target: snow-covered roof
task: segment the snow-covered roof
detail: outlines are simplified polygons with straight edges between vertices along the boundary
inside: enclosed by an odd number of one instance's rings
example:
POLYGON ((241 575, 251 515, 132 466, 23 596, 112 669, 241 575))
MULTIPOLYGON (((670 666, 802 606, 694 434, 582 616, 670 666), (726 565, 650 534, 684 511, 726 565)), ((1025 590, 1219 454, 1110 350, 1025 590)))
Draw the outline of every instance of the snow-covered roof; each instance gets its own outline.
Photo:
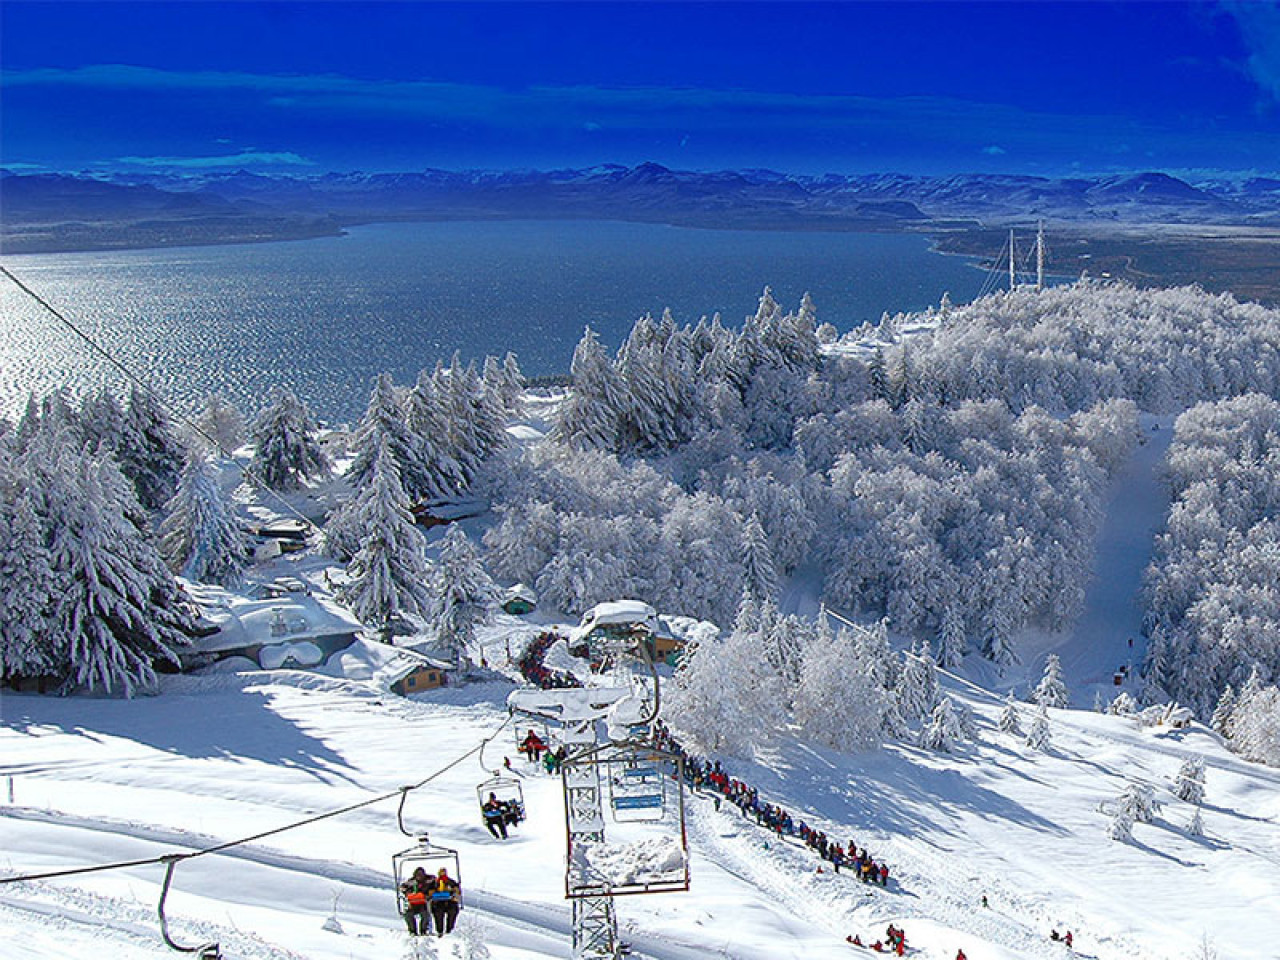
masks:
POLYGON ((582 626, 593 625, 639 624, 656 625, 656 610, 644 602, 633 600, 619 600, 600 603, 592 608, 583 616, 582 626))
POLYGON ((314 596, 290 593, 287 598, 272 598, 257 600, 238 598, 228 599, 220 607, 203 609, 206 617, 221 627, 221 631, 196 642, 202 652, 210 653, 265 644, 296 643, 310 638, 340 634, 355 634, 362 626, 341 608, 314 596))
POLYGON ((517 583, 506 589, 504 593, 504 602, 508 602, 515 599, 522 599, 532 602, 537 602, 537 594, 532 588, 523 583, 517 583))

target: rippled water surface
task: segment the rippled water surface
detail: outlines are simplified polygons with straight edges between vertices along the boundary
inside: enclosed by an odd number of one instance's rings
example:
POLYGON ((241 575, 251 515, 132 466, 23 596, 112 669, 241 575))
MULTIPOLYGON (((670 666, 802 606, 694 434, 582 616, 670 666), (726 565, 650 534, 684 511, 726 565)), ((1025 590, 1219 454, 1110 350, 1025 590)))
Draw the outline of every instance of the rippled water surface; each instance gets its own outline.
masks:
MULTIPOLYGON (((411 383, 419 371, 460 350, 464 360, 514 351, 528 376, 565 372, 584 326, 592 325, 606 344, 616 348, 637 316, 669 307, 681 324, 720 311, 726 325, 739 325, 767 283, 788 310, 809 290, 821 319, 845 330, 884 312, 925 308, 948 290, 956 301, 974 296, 984 276, 958 259, 931 253, 924 237, 901 235, 720 231, 602 222, 453 222, 374 225, 352 229, 347 237, 255 245, 7 257, 4 264, 162 392, 178 409, 193 410, 210 391, 220 391, 248 412, 256 410, 271 385, 285 382, 330 422, 359 417, 375 374, 389 370, 398 383, 411 383)), ((0 278, 0 403, 12 414, 32 389, 41 394, 62 386, 74 395, 122 378, 70 332, 0 278)))

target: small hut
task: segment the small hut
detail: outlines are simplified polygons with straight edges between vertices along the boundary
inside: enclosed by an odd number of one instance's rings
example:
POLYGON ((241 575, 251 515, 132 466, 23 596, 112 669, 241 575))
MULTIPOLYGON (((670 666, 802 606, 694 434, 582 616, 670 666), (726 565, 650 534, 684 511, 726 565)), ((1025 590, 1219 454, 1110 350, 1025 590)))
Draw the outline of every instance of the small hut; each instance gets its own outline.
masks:
POLYGON ((533 589, 522 583, 517 583, 505 591, 502 608, 508 614, 522 616, 532 612, 537 607, 537 596, 533 589))

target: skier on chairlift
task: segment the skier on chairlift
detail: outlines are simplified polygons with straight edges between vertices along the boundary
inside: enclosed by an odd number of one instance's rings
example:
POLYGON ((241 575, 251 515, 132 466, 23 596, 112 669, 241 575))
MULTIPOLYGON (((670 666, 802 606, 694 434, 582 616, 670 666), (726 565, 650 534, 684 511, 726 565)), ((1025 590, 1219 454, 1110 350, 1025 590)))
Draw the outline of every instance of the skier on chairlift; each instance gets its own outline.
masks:
POLYGON ((405 920, 410 934, 416 936, 430 933, 431 922, 428 906, 428 891, 432 883, 423 867, 417 867, 409 879, 400 885, 407 905, 404 914, 405 920))
POLYGON ((437 935, 441 937, 452 932, 461 906, 461 896, 459 883, 449 876, 446 868, 442 867, 438 870, 435 880, 431 882, 429 895, 431 913, 435 922, 437 935))
POLYGON ((487 800, 482 807, 484 822, 489 831, 495 839, 508 839, 507 825, 511 818, 510 805, 501 801, 491 792, 487 800))

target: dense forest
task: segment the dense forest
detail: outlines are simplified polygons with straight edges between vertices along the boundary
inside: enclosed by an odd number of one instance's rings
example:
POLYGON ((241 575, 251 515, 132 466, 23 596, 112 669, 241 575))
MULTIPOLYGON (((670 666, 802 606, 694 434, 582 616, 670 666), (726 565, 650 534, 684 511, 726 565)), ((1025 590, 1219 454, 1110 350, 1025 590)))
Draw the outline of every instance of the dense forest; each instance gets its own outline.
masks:
MULTIPOLYGON (((889 630, 946 667, 977 654, 1001 664, 1017 660, 1020 631, 1064 629, 1079 613, 1110 480, 1139 440, 1138 414, 1181 415, 1166 474, 1175 502, 1148 578, 1150 652, 1144 695, 1151 703, 1174 696, 1209 716, 1271 704, 1280 663, 1280 612, 1274 593, 1276 424, 1280 386, 1280 312, 1195 289, 1151 290, 1084 281, 1039 292, 1027 289, 883 320, 838 337, 808 298, 788 312, 765 290, 756 313, 735 329, 716 317, 679 327, 669 314, 642 317, 615 352, 587 330, 572 356, 572 384, 539 442, 512 443, 504 425, 521 415, 524 384, 514 357, 435 367, 406 388, 379 377, 360 426, 322 447, 314 417, 282 387, 247 428, 215 397, 201 416, 201 436, 253 442, 252 470, 273 488, 286 491, 328 475, 331 455, 343 459, 351 496, 325 522, 326 550, 349 564, 343 596, 367 624, 388 628, 402 615, 447 621, 457 650, 499 581, 531 583, 547 605, 572 614, 625 595, 724 626, 725 640, 692 651, 681 671, 681 696, 690 714, 711 710, 697 693, 717 674, 740 677, 735 690, 772 691, 797 723, 818 727, 827 677, 875 686, 873 721, 816 734, 834 743, 864 744, 938 708, 932 699, 898 689, 905 667, 877 646, 889 630), (427 561, 407 508, 415 501, 466 493, 487 497, 495 510, 482 549, 455 536, 448 573, 427 561), (789 584, 819 584, 825 602, 875 627, 863 636, 782 616, 789 584)), ((173 659, 183 637, 172 575, 234 581, 244 552, 223 496, 208 478, 212 444, 191 439, 185 452, 153 400, 136 392, 124 406, 105 393, 75 405, 57 395, 38 401, 0 439, 0 481, 5 485, 4 668, 9 675, 49 674, 103 687, 145 685, 155 659, 173 659), (127 574, 83 577, 76 564, 107 562, 102 537, 130 548, 127 574), (75 578, 120 589, 116 608, 71 600, 64 584, 75 578)))

